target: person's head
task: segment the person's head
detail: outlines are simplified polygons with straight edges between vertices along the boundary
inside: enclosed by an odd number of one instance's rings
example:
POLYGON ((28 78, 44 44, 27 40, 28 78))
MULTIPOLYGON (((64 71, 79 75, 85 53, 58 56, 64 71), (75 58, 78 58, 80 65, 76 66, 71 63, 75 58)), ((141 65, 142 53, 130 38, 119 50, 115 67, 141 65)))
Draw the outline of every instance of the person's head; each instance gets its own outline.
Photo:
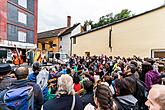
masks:
POLYGON ((107 69, 111 66, 107 63, 106 62, 105 66, 107 69))
POLYGON ((135 65, 134 64, 131 64, 127 65, 124 69, 124 74, 126 75, 131 72, 133 75, 135 73, 137 69, 135 65))
POLYGON ((165 86, 163 85, 153 85, 149 92, 148 99, 145 104, 148 106, 149 110, 164 110, 165 108, 165 86))
POLYGON ((0 64, 0 76, 1 78, 0 79, 4 77, 3 76, 9 75, 11 71, 11 66, 8 64, 0 64))
POLYGON ((103 84, 105 83, 98 83, 100 84, 96 84, 96 86, 94 88, 94 99, 95 103, 100 110, 113 110, 113 100, 111 91, 107 83, 103 84))
POLYGON ((134 78, 130 77, 126 77, 122 79, 116 79, 115 82, 115 86, 116 90, 115 88, 116 92, 115 90, 116 94, 116 95, 122 96, 125 95, 134 94, 136 90, 136 82, 134 78))
POLYGON ((132 60, 131 62, 130 60, 130 64, 134 64, 136 68, 137 66, 138 68, 138 63, 136 61, 132 60))
POLYGON ((147 58, 146 61, 150 63, 151 63, 152 66, 155 62, 156 61, 152 58, 147 58))
POLYGON ((18 67, 15 71, 15 75, 17 79, 17 80, 26 79, 28 75, 29 71, 28 68, 24 67, 18 67))
POLYGON ((64 94, 69 95, 73 95, 74 93, 73 85, 73 81, 72 77, 67 74, 62 74, 58 79, 58 87, 57 94, 59 95, 64 94))
POLYGON ((32 70, 33 70, 35 74, 38 74, 41 69, 41 66, 39 62, 34 62, 32 66, 32 70))
POLYGON ((153 70, 152 64, 150 62, 146 62, 146 61, 142 63, 142 72, 143 72, 147 73, 148 71, 153 70))
POLYGON ((83 86, 87 93, 88 92, 93 91, 93 82, 88 79, 85 79, 83 82, 83 86))
POLYGON ((158 64, 158 69, 159 73, 164 73, 165 71, 165 65, 160 64, 159 66, 158 64))
POLYGON ((80 80, 79 76, 76 72, 73 76, 73 83, 78 84, 79 84, 80 80))

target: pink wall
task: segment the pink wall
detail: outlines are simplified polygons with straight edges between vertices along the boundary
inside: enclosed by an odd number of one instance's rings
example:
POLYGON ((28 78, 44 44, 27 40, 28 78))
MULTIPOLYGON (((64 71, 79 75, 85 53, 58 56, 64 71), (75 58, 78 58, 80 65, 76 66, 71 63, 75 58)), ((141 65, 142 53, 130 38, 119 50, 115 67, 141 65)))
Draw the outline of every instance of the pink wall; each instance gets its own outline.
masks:
POLYGON ((4 39, 2 40, 7 39, 7 0, 0 0, 0 39, 4 39))

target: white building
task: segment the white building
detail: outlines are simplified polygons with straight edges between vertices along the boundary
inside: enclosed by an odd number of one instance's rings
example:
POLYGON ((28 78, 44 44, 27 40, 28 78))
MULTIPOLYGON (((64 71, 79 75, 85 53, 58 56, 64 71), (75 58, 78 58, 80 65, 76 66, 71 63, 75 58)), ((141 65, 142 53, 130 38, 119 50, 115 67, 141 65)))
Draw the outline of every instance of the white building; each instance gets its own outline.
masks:
POLYGON ((60 41, 60 47, 59 45, 60 49, 60 52, 67 53, 65 54, 71 55, 71 42, 70 37, 75 35, 81 32, 82 29, 80 23, 79 23, 77 24, 76 24, 71 27, 70 27, 63 32, 63 33, 59 35, 60 41))

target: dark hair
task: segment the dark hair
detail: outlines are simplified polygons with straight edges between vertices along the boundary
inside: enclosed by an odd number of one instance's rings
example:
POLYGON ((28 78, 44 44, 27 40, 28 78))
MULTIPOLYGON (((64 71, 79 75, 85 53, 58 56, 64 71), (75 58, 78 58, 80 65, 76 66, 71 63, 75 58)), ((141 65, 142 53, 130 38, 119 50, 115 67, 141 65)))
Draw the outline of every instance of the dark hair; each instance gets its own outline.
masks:
POLYGON ((131 73, 135 73, 137 71, 137 67, 133 64, 129 64, 128 67, 129 69, 130 67, 131 73))
POLYGON ((138 68, 138 63, 137 62, 132 60, 130 63, 130 64, 134 64, 136 68, 137 66, 138 68))
POLYGON ((93 91, 93 82, 87 79, 88 80, 84 80, 83 82, 83 86, 87 93, 88 92, 93 91))
POLYGON ((145 79, 145 75, 148 71, 153 70, 153 68, 151 64, 152 63, 147 62, 143 62, 145 63, 142 63, 142 73, 140 75, 140 81, 141 79, 144 83, 145 79))
POLYGON ((35 72, 39 72, 41 70, 41 66, 39 62, 34 62, 32 68, 33 71, 35 72))
POLYGON ((116 93, 117 91, 117 95, 122 96, 132 94, 133 96, 136 91, 136 82, 134 78, 130 77, 126 77, 122 79, 116 79, 115 82, 115 88, 117 89, 116 93))
POLYGON ((94 90, 94 95, 97 99, 98 103, 99 101, 100 109, 103 110, 113 110, 113 99, 111 91, 109 87, 110 86, 108 86, 104 84, 97 84, 94 88, 95 92, 94 90))
POLYGON ((80 80, 79 76, 76 72, 73 76, 73 83, 78 84, 79 84, 80 80))
POLYGON ((163 72, 164 70, 165 72, 165 65, 159 65, 158 68, 159 73, 163 72))

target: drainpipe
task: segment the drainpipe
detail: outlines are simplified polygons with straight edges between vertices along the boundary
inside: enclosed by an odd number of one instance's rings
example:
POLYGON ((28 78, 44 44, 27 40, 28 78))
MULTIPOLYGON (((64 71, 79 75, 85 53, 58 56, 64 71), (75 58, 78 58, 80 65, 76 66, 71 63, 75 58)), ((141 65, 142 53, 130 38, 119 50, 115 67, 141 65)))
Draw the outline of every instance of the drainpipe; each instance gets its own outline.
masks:
POLYGON ((70 56, 72 56, 72 38, 70 38, 71 42, 70 47, 70 56))
POLYGON ((109 31, 109 47, 112 53, 112 35, 111 37, 112 29, 112 25, 111 28, 109 31))

